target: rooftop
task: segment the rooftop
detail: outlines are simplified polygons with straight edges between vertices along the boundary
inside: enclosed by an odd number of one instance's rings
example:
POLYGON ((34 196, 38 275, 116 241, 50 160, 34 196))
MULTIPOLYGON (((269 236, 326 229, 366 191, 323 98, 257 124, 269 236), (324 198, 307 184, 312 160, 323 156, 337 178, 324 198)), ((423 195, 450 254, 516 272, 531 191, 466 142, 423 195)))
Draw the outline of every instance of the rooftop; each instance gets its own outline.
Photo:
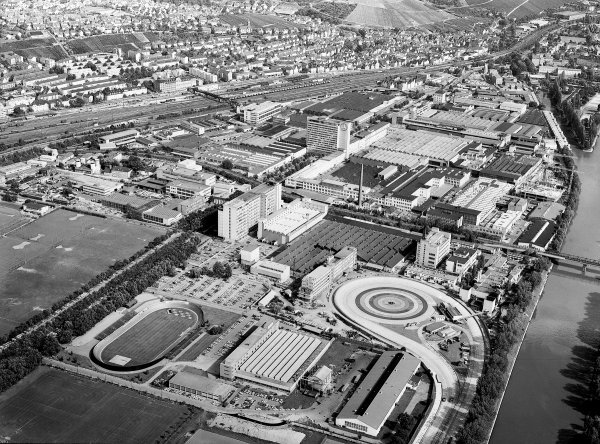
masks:
POLYGON ((407 384, 419 366, 421 361, 409 354, 390 351, 382 354, 339 414, 340 418, 356 419, 376 429, 380 428, 387 418, 390 411, 404 390, 407 384))

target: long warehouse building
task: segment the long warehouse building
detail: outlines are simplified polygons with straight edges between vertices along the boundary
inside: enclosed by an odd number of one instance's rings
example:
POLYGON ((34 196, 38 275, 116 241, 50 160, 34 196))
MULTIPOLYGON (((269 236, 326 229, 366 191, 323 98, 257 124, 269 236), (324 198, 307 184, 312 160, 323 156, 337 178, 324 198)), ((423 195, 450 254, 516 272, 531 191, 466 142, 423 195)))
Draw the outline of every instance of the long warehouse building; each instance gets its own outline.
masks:
POLYGON ((289 392, 293 391, 301 378, 317 361, 329 347, 329 343, 316 337, 303 334, 279 328, 279 321, 272 323, 267 323, 253 331, 221 364, 221 377, 228 379, 241 379, 258 384, 289 392))
POLYGON ((343 427, 372 436, 377 436, 403 394, 408 383, 420 366, 420 360, 408 354, 394 351, 389 351, 382 354, 338 415, 335 420, 337 426, 343 427))

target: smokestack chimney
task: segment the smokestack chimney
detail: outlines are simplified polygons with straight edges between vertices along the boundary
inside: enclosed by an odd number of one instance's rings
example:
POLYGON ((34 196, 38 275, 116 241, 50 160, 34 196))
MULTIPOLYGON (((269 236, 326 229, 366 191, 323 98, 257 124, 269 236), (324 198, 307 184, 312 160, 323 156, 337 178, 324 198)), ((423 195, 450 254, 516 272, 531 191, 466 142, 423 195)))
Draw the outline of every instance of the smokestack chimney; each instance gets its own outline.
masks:
POLYGON ((361 170, 359 188, 359 201, 358 203, 360 209, 362 206, 363 199, 362 190, 363 184, 364 168, 364 164, 361 164, 361 170))

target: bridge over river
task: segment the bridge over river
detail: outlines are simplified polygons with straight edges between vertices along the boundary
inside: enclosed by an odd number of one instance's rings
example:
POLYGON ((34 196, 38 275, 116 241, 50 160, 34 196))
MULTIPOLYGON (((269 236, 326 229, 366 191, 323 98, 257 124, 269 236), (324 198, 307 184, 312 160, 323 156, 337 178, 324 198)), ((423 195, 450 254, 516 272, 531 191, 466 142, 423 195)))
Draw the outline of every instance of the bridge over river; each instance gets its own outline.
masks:
MULTIPOLYGON (((577 263, 582 265, 584 271, 586 271, 587 267, 591 265, 600 267, 600 259, 596 259, 574 255, 560 252, 549 252, 536 250, 537 255, 543 256, 560 261, 567 261, 577 263)), ((487 243, 481 245, 486 247, 523 252, 531 251, 532 249, 509 244, 497 244, 487 243)))

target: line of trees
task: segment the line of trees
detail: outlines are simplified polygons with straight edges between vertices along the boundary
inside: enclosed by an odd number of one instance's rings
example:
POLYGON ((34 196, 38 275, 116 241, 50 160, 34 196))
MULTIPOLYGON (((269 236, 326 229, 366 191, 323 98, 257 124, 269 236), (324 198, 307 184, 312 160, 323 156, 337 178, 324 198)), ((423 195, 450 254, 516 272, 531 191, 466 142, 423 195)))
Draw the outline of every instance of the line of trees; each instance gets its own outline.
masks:
POLYGON ((558 152, 564 156, 560 158, 565 168, 555 172, 557 177, 566 183, 571 182, 571 187, 569 192, 564 200, 565 210, 562 214, 558 216, 556 220, 557 226, 557 230, 554 238, 550 246, 550 250, 559 252, 578 207, 581 184, 579 177, 575 169, 573 158, 567 156, 570 154, 568 149, 562 147, 558 152))
POLYGON ((520 282, 510 288, 505 306, 506 314, 499 324, 496 335, 492 340, 490 354, 477 385, 476 392, 463 427, 457 437, 457 442, 461 444, 477 444, 486 442, 487 436, 497 411, 498 403, 505 388, 509 363, 508 357, 514 346, 519 339, 527 321, 523 313, 532 301, 534 297, 534 291, 542 282, 542 272, 550 269, 550 261, 543 257, 534 260, 527 268, 520 282))
MULTIPOLYGON (((35 369, 41 362, 42 357, 55 355, 60 349, 60 343, 69 343, 73 336, 82 335, 112 311, 129 302, 146 288, 152 285, 174 266, 183 266, 187 258, 194 252, 199 241, 195 233, 187 232, 165 245, 131 268, 115 278, 100 289, 66 310, 45 326, 9 344, 0 354, 0 391, 4 391, 35 369)), ((116 264, 105 272, 100 274, 79 290, 53 305, 51 310, 46 310, 21 325, 21 331, 46 317, 101 281, 129 262, 131 258, 116 264)), ((133 257, 138 258, 142 251, 133 257)), ((15 337, 15 332, 11 332, 11 336, 15 337)), ((159 242, 159 238, 152 242, 159 242)))
POLYGON ((588 411, 585 417, 584 424, 584 433, 583 433, 585 441, 590 444, 596 444, 600 443, 600 347, 597 351, 597 356, 589 380, 589 400, 588 411))
MULTIPOLYGON (((54 355, 60 351, 60 345, 70 342, 74 336, 82 335, 110 313, 129 302, 147 288, 154 285, 163 275, 173 275, 175 269, 185 267, 186 261, 197 249, 200 239, 194 232, 206 232, 216 224, 217 209, 214 207, 204 211, 198 211, 188 216, 184 231, 179 237, 164 245, 96 291, 63 312, 46 325, 11 342, 0 354, 0 393, 23 378, 41 364, 42 357, 54 355)), ((50 310, 44 310, 12 330, 8 337, 13 338, 49 316, 101 282, 109 278, 145 253, 170 237, 169 233, 153 239, 144 249, 139 251, 129 258, 115 263, 107 270, 99 274, 82 287, 63 299, 53 304, 50 310)), ((217 268, 217 273, 225 277, 229 271, 221 264, 217 268)), ((2 343, 6 343, 7 338, 2 338, 2 343)))
POLYGON ((137 264, 115 278, 100 289, 63 312, 52 321, 51 328, 57 335, 59 343, 69 343, 73 336, 80 336, 86 332, 102 319, 118 308, 125 305, 147 288, 154 284, 174 267, 184 268, 186 259, 196 250, 198 238, 191 233, 185 233, 153 253, 137 264))
MULTIPOLYGON (((0 158, 0 166, 4 166, 14 164, 14 163, 26 161, 31 159, 37 157, 44 152, 43 148, 37 147, 32 147, 31 149, 4 155, 0 158)), ((0 152, 2 149, 0 146, 0 152)))
POLYGON ((137 252, 130 257, 116 262, 107 269, 94 277, 81 287, 66 297, 56 302, 51 306, 51 310, 46 309, 37 313, 27 320, 18 325, 9 332, 8 337, 3 337, 0 342, 5 343, 9 340, 28 330, 29 328, 47 318, 53 313, 60 309, 70 302, 100 283, 108 279, 118 271, 122 269, 132 262, 137 259, 147 251, 158 245, 168 238, 166 234, 157 237, 150 242, 144 249, 137 252))
POLYGON ((189 272, 189 276, 193 278, 198 278, 204 275, 210 277, 214 277, 226 280, 230 278, 233 274, 231 266, 227 263, 223 263, 219 261, 216 261, 211 269, 206 266, 199 268, 194 268, 189 272))

